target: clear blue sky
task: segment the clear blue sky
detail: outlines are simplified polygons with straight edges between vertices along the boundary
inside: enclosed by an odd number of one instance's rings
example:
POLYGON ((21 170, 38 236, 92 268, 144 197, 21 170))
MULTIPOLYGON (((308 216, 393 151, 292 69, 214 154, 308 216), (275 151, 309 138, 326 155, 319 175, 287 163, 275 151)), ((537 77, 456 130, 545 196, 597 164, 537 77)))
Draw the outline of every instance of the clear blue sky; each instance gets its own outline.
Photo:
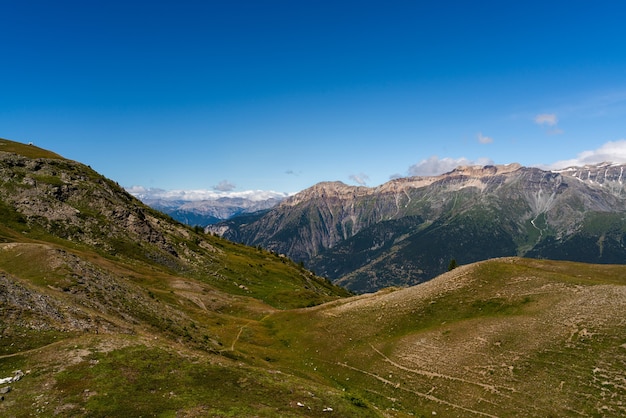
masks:
POLYGON ((84 163, 127 187, 136 185, 166 189, 211 189, 299 191, 320 181, 338 180, 351 184, 379 185, 394 176, 435 174, 460 163, 521 163, 525 165, 555 165, 607 159, 626 161, 626 1, 262 1, 131 1, 0 1, 0 137, 35 144, 84 163))

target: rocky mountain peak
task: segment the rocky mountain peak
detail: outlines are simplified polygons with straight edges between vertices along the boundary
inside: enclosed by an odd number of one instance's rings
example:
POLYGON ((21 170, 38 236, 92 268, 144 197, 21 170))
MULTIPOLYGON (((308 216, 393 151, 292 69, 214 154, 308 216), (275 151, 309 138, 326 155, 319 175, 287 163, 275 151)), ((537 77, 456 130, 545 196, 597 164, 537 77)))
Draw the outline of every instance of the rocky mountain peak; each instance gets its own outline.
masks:
POLYGON ((467 177, 471 179, 481 179, 498 175, 512 173, 524 167, 518 163, 505 164, 507 165, 465 166, 460 166, 450 172, 436 176, 417 176, 394 179, 377 187, 351 186, 339 181, 327 182, 321 182, 285 200, 282 204, 288 207, 297 205, 303 202, 313 199, 319 199, 336 198, 344 200, 356 198, 383 193, 403 193, 409 189, 415 189, 428 186, 438 181, 453 179, 458 179, 458 177, 467 177))
POLYGON ((445 177, 461 175, 472 177, 483 177, 509 173, 516 171, 522 168, 521 164, 517 163, 510 163, 512 164, 500 165, 487 165, 483 166, 479 165, 464 166, 460 166, 452 171, 441 176, 441 177, 445 177))
POLYGON ((603 190, 608 192, 617 197, 622 198, 626 197, 626 191, 624 188, 624 182, 626 175, 626 164, 613 163, 609 162, 604 162, 597 164, 591 164, 579 167, 570 167, 560 170, 555 170, 554 172, 566 177, 573 178, 588 185, 589 187, 603 190))
POLYGON ((287 199, 280 204, 286 206, 295 206, 303 202, 309 201, 313 199, 343 199, 366 195, 372 193, 374 189, 362 186, 351 186, 339 181, 334 181, 330 182, 324 182, 318 183, 311 187, 287 199))
POLYGON ((603 163, 590 165, 586 165, 579 167, 570 167, 560 170, 554 170, 554 172, 569 176, 591 183, 600 183, 598 184, 617 182, 621 183, 624 179, 624 169, 626 165, 615 163, 605 162, 603 163))

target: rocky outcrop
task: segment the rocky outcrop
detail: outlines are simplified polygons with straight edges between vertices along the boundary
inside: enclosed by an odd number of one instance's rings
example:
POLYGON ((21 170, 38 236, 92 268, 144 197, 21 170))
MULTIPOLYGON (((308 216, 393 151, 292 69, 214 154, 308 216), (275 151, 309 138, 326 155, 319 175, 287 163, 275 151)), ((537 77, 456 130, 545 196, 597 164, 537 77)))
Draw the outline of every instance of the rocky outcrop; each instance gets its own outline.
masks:
POLYGON ((118 185, 98 174, 88 167, 76 162, 60 158, 43 158, 31 159, 14 153, 0 152, 0 176, 3 180, 3 186, 0 190, 0 209, 27 233, 35 234, 38 228, 62 238, 93 247, 114 255, 139 256, 178 269, 185 263, 186 250, 177 243, 189 235, 188 229, 169 222, 162 214, 145 206, 118 185))

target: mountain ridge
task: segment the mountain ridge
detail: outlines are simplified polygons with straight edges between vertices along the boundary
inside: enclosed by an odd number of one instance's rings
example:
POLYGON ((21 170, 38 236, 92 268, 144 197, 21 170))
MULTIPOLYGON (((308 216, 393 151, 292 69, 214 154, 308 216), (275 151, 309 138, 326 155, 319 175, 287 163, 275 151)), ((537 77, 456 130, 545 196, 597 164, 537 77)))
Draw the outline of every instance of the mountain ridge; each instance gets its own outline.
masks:
POLYGON ((142 201, 153 208, 165 213, 177 220, 188 225, 205 227, 236 216, 260 211, 269 209, 280 203, 285 197, 270 198, 261 201, 251 200, 244 198, 238 198, 222 197, 217 199, 196 201, 152 199, 143 198, 142 201))
MULTIPOLYGON (((95 252, 103 257, 125 262, 156 265, 172 273, 205 277, 217 287, 229 288, 222 275, 214 272, 216 265, 228 265, 221 247, 226 246, 223 240, 214 241, 211 237, 182 224, 142 203, 113 181, 104 177, 83 164, 39 151, 33 156, 34 147, 0 139, 0 151, 4 146, 13 152, 0 152, 0 175, 5 180, 0 191, 0 213, 5 221, 0 228, 0 241, 9 242, 18 241, 60 243, 77 251, 95 252)), ((296 276, 306 277, 305 281, 310 281, 310 296, 328 286, 323 279, 305 274, 296 267, 296 276)), ((248 291, 239 290, 240 294, 254 293, 254 286, 247 286, 248 291)), ((286 264, 286 260, 276 260, 280 264, 286 264)), ((331 294, 337 289, 328 288, 331 294)))
POLYGON ((623 216, 626 195, 622 181, 624 165, 606 163, 590 166, 553 171, 514 164, 494 166, 465 166, 439 176, 395 179, 377 187, 349 186, 339 182, 320 183, 289 198, 268 211, 256 216, 248 216, 239 224, 237 218, 210 226, 208 230, 235 241, 264 247, 302 261, 310 268, 355 290, 370 291, 390 285, 416 284, 444 272, 451 258, 466 263, 499 256, 524 255, 591 262, 619 262, 626 257, 622 238, 626 225, 623 216), (576 253, 575 241, 580 239, 595 252, 591 257, 576 253), (593 249, 593 240, 607 242, 607 247, 593 249), (471 243, 474 239, 484 244, 482 254, 471 243))

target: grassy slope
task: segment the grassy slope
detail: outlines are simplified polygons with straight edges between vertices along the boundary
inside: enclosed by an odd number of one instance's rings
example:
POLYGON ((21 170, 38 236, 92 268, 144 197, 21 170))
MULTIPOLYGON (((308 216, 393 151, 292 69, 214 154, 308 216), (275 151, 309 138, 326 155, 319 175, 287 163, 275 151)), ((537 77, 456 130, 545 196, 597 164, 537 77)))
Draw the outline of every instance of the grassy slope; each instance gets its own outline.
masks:
MULTIPOLYGON (((274 371, 268 361, 256 358, 255 353, 243 353, 234 347, 246 327, 278 309, 255 298, 223 292, 200 280, 173 275, 150 266, 115 262, 94 253, 74 253, 50 244, 20 243, 0 244, 0 292, 16 296, 24 304, 0 303, 0 313, 4 320, 0 327, 0 377, 11 376, 15 369, 30 370, 24 379, 11 385, 13 390, 0 405, 0 416, 53 415, 57 413, 70 416, 127 416, 128 411, 146 415, 221 416, 300 416, 303 411, 298 402, 314 408, 313 417, 329 405, 346 416, 358 416, 358 409, 340 391, 284 373, 274 371)), ((298 292, 285 292, 294 298, 293 305, 301 303, 298 292)), ((278 280, 274 287, 288 286, 278 280)), ((276 261, 274 267, 283 266, 282 261, 276 261)), ((276 256, 265 254, 270 260, 276 256)))
POLYGON ((0 138, 0 152, 8 152, 23 155, 29 158, 39 158, 60 159, 64 159, 63 157, 55 153, 38 147, 34 145, 28 145, 21 143, 0 138))
POLYGON ((293 372, 339 387, 365 403, 375 405, 390 416, 431 415, 434 411, 440 416, 619 416, 625 413, 626 389, 623 383, 623 370, 626 363, 626 334, 622 314, 626 306, 626 269, 622 266, 601 266, 520 259, 501 259, 463 267, 427 283, 411 288, 352 298, 296 313, 277 313, 264 321, 266 331, 278 341, 268 349, 268 356, 275 356, 293 372))
MULTIPOLYGON (((626 337, 621 314, 626 306, 626 269, 621 266, 602 266, 520 259, 501 259, 458 268, 446 275, 416 287, 349 298, 306 309, 278 310, 257 300, 221 292, 193 279, 129 270, 117 263, 109 269, 112 288, 119 286, 121 295, 133 290, 136 296, 129 304, 98 310, 77 301, 62 271, 69 268, 47 249, 34 244, 4 245, 0 263, 15 272, 18 253, 58 267, 42 279, 34 263, 21 269, 19 282, 43 296, 59 299, 64 306, 78 306, 92 327, 34 331, 27 327, 13 328, 0 339, 0 377, 9 376, 14 369, 30 370, 0 405, 0 412, 23 416, 59 412, 66 415, 121 416, 129 408, 144 415, 181 416, 325 416, 324 408, 331 407, 338 416, 392 416, 431 415, 434 410, 440 416, 516 416, 619 415, 624 413, 623 367, 626 363, 626 337)), ((98 295, 98 286, 84 290, 98 295)), ((102 304, 114 304, 103 295, 102 304)), ((82 318, 77 312, 68 319, 82 318)))
MULTIPOLYGON (((119 250, 113 253, 84 242, 59 238, 44 225, 31 222, 8 203, 2 202, 0 234, 0 346, 0 377, 10 376, 15 369, 31 370, 24 379, 11 385, 13 389, 0 404, 0 416, 61 415, 126 416, 130 408, 140 414, 236 416, 248 415, 275 416, 302 415, 298 402, 314 405, 330 404, 350 416, 356 408, 338 392, 257 366, 255 358, 238 352, 232 346, 246 325, 276 310, 314 305, 348 295, 346 291, 310 273, 291 261, 268 252, 232 243, 193 231, 146 207, 142 210, 164 228, 165 234, 182 256, 173 269, 145 258, 145 252, 159 250, 120 241, 119 250), (144 386, 160 385, 146 394, 144 386)), ((70 170, 115 190, 115 185, 90 170, 37 147, 0 140, 0 150, 32 158, 61 161, 56 170, 70 170)), ((62 183, 59 177, 39 176, 36 180, 41 185, 62 183)), ((106 223, 101 215, 81 207, 81 213, 106 223)), ((24 187, 7 179, 2 183, 6 187, 24 187)), ((32 175, 19 166, 21 176, 32 175)))

